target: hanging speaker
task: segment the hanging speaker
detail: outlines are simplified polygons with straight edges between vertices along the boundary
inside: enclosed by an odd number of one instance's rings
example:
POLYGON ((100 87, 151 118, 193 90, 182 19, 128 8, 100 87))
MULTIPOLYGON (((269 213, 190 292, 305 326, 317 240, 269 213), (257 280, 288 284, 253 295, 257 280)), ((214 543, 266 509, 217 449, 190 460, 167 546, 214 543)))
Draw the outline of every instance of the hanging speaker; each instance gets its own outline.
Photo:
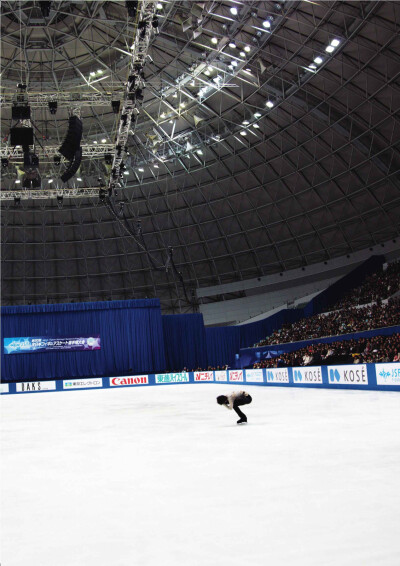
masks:
POLYGON ((82 137, 82 133, 83 129, 82 122, 77 116, 71 116, 69 119, 68 131, 65 139, 59 151, 65 158, 71 161, 74 159, 75 154, 79 148, 82 137))
POLYGON ((78 170, 81 164, 82 156, 82 148, 79 148, 75 153, 74 158, 70 163, 68 167, 61 177, 61 179, 64 183, 66 182, 74 176, 78 170))

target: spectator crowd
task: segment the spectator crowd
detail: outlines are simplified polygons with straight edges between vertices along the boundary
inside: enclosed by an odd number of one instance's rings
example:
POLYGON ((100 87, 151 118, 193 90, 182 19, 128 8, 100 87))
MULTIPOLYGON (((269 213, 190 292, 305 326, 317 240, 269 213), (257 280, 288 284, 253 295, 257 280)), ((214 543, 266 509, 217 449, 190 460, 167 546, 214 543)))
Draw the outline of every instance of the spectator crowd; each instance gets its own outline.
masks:
POLYGON ((292 367, 346 363, 353 364, 364 363, 400 362, 400 333, 387 336, 380 335, 368 338, 353 339, 345 341, 344 340, 330 343, 319 343, 287 353, 284 353, 274 358, 266 359, 254 364, 253 368, 292 367))
POLYGON ((255 347, 292 342, 338 335, 388 327, 400 324, 400 301, 397 299, 392 299, 386 304, 377 303, 372 305, 358 308, 354 307, 348 307, 341 310, 325 314, 320 314, 305 318, 291 324, 285 324, 279 329, 274 332, 268 337, 253 346, 255 347))
POLYGON ((390 263, 385 271, 368 276, 362 285, 345 293, 341 299, 334 304, 331 308, 338 309, 346 308, 357 305, 362 305, 386 299, 400 290, 400 261, 390 263))

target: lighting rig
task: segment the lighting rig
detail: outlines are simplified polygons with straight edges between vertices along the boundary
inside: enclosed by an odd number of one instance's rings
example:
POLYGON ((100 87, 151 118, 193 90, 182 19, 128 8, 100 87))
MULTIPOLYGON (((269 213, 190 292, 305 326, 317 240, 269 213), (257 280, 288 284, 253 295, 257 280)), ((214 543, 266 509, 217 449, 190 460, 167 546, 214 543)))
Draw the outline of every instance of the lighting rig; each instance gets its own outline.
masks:
POLYGON ((137 30, 132 48, 132 53, 128 78, 119 122, 116 142, 111 171, 111 175, 108 186, 109 196, 115 196, 117 186, 120 186, 120 182, 123 172, 124 160, 126 156, 127 144, 131 122, 135 120, 135 115, 139 114, 139 106, 143 100, 144 76, 144 68, 148 50, 152 34, 158 27, 158 21, 155 15, 157 7, 157 2, 150 0, 142 0, 140 7, 137 30))

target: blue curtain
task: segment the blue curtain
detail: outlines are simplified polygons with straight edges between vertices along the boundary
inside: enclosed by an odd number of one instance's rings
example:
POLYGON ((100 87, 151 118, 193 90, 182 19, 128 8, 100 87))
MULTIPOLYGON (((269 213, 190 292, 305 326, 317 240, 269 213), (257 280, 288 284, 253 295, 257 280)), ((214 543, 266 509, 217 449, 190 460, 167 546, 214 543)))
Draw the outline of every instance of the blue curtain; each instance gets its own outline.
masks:
POLYGON ((207 368, 208 364, 207 355, 207 349, 205 329, 202 314, 194 313, 196 314, 168 315, 162 316, 162 321, 164 333, 166 365, 169 370, 176 371, 180 371, 185 367, 190 370, 198 368, 207 368))
POLYGON ((165 370, 165 353, 159 299, 65 304, 2 307, 2 337, 47 336, 52 337, 63 336, 80 337, 100 334, 101 340, 101 350, 89 352, 59 352, 20 354, 4 354, 3 340, 1 361, 2 381, 8 381, 112 375, 128 373, 149 373, 165 370))
POLYGON ((227 326, 225 327, 220 327, 206 328, 207 351, 208 357, 208 364, 213 367, 222 366, 227 364, 231 367, 236 367, 235 354, 239 354, 240 350, 240 341, 241 327, 237 326, 227 326))

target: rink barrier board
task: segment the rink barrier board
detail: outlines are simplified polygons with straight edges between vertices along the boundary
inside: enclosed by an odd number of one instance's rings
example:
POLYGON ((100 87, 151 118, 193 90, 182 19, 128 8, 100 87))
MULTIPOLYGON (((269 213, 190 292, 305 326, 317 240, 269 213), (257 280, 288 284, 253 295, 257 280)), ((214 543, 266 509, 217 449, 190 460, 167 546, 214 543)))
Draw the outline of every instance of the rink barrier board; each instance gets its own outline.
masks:
POLYGON ((58 380, 34 381, 2 383, 0 388, 1 394, 33 393, 38 392, 90 390, 109 388, 157 386, 176 384, 195 383, 207 383, 250 385, 292 387, 307 387, 337 389, 394 391, 400 391, 400 363, 392 362, 391 363, 301 367, 287 368, 270 368, 239 370, 192 372, 176 372, 109 377, 77 378, 58 380))

